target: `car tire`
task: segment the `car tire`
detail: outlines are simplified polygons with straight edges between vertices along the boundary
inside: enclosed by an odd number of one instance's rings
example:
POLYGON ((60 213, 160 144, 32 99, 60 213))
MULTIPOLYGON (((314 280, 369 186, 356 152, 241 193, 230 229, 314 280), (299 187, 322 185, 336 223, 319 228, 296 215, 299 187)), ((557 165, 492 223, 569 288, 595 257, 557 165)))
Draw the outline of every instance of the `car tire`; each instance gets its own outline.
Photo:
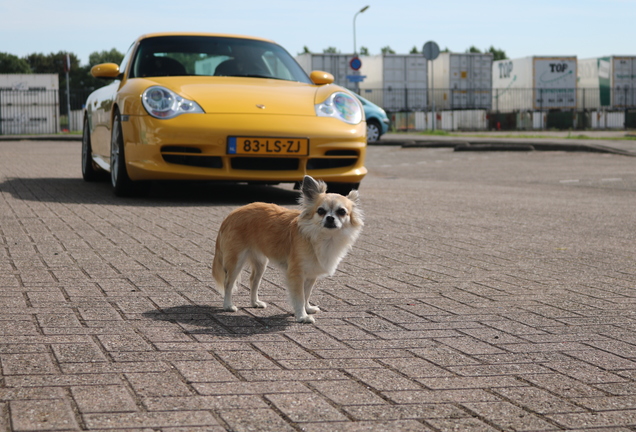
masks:
POLYGON ((88 118, 84 118, 83 126, 82 145, 82 153, 81 158, 83 179, 88 182, 93 182, 101 180, 103 177, 102 173, 95 165, 92 159, 92 147, 90 137, 90 131, 88 122, 88 118))
POLYGON ((327 193, 335 193, 340 194, 345 196, 349 194, 353 189, 359 189, 360 183, 340 183, 329 182, 327 185, 327 193))
POLYGON ((370 142, 375 142, 379 140, 381 135, 381 127, 379 123, 375 120, 367 120, 367 142, 372 143, 370 142))
POLYGON ((116 111, 113 121, 111 135, 111 154, 110 159, 111 183, 114 192, 116 196, 125 197, 134 196, 144 192, 147 188, 145 182, 135 182, 130 179, 127 172, 124 141, 121 123, 121 115, 116 111))

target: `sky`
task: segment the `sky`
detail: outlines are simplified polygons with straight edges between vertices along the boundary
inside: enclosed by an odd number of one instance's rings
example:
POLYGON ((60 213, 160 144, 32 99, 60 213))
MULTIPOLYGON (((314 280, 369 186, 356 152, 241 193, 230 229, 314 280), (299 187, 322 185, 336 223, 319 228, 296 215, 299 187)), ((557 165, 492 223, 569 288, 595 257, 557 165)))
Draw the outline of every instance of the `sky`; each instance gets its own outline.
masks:
POLYGON ((636 55, 636 0, 502 0, 486 1, 464 0, 435 1, 417 0, 229 0, 159 0, 147 1, 125 0, 94 1, 80 0, 0 0, 0 51, 22 57, 34 53, 48 54, 64 51, 76 54, 82 65, 87 65, 90 53, 117 49, 124 54, 138 35, 161 31, 196 31, 256 36, 271 39, 283 46, 293 55, 301 53, 306 45, 311 52, 322 53, 325 48, 334 47, 343 54, 353 53, 354 17, 357 48, 367 47, 371 55, 379 54, 383 47, 390 46, 397 54, 406 54, 415 46, 421 51, 424 42, 431 41, 453 52, 464 52, 472 45, 484 51, 491 46, 504 50, 509 58, 551 55, 576 56, 580 59, 612 55, 636 55), (357 11, 368 5, 367 11, 356 15, 357 11))

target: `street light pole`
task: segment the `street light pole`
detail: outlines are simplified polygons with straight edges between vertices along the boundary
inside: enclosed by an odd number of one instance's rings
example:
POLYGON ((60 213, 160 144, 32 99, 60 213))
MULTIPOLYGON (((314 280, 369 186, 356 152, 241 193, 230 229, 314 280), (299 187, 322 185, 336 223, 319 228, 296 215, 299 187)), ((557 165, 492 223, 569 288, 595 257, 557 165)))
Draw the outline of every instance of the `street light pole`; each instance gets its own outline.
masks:
POLYGON ((364 7, 354 15, 353 22, 353 30, 354 50, 354 56, 358 55, 357 54, 356 35, 356 29, 355 24, 357 16, 361 13, 365 12, 369 7, 368 5, 364 7))

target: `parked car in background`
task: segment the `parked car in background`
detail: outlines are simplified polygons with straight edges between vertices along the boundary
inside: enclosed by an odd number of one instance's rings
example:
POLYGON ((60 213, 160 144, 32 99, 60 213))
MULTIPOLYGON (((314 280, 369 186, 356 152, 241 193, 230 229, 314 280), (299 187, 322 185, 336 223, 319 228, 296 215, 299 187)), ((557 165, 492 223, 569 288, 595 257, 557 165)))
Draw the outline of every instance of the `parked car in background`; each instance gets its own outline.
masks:
POLYGON ((271 41, 252 37, 199 33, 158 33, 141 36, 135 41, 120 65, 109 63, 94 66, 91 72, 97 78, 114 79, 113 83, 97 90, 88 97, 84 114, 82 150, 82 171, 85 181, 100 179, 100 171, 108 172, 116 195, 129 195, 138 192, 149 180, 207 180, 275 184, 283 182, 299 183, 306 174, 327 182, 330 191, 345 192, 358 187, 365 175, 366 133, 361 102, 350 91, 333 84, 334 78, 330 73, 315 71, 307 75, 289 53, 271 41))
POLYGON ((357 97, 363 105, 367 126, 367 141, 370 143, 378 141, 382 135, 388 131, 390 124, 390 120, 384 110, 361 96, 356 94, 357 97))

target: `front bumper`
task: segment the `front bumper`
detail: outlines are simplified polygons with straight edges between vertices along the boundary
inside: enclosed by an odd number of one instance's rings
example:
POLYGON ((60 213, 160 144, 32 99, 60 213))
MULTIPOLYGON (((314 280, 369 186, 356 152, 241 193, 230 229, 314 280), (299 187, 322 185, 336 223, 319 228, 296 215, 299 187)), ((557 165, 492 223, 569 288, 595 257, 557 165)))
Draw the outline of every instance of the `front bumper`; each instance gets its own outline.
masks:
POLYGON ((364 163, 366 152, 366 124, 350 125, 335 119, 303 116, 255 114, 192 114, 182 115, 170 120, 161 120, 146 116, 125 116, 122 125, 128 174, 132 180, 215 180, 245 182, 298 182, 306 175, 329 182, 359 183, 367 172, 364 163), (244 156, 227 154, 228 136, 279 137, 309 138, 309 155, 298 157, 257 155, 244 156))

